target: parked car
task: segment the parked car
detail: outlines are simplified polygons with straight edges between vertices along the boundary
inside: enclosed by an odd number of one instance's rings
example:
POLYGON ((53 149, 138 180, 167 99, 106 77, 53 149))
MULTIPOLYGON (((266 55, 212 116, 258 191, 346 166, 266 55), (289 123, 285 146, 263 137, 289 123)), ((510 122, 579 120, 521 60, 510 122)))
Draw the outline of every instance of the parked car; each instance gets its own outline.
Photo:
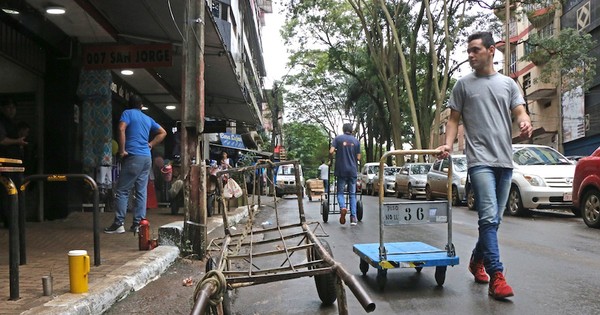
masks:
POLYGON ((417 196, 425 196, 425 189, 427 181, 427 174, 431 168, 432 164, 430 163, 406 163, 396 175, 395 181, 396 185, 395 189, 397 197, 401 199, 405 194, 408 199, 416 199, 417 196))
POLYGON ((572 195, 573 197, 574 212, 581 214, 586 225, 593 228, 600 228, 600 147, 588 157, 583 158, 579 160, 576 166, 573 179, 572 195))
MULTIPOLYGON (((296 182, 294 164, 285 164, 279 166, 277 170, 277 175, 275 188, 277 197, 280 197, 286 194, 297 194, 297 187, 296 182)), ((303 175, 302 168, 300 164, 298 164, 299 169, 300 181, 300 185, 302 189, 302 195, 304 195, 304 180, 303 175)))
MULTIPOLYGON (((400 171, 400 167, 390 166, 385 166, 384 169, 384 184, 383 182, 384 190, 384 196, 387 194, 395 194, 395 184, 396 174, 400 171)), ((375 196, 379 194, 379 172, 373 178, 372 190, 372 194, 375 196)))
POLYGON ((549 146, 528 144, 513 144, 513 162, 514 166, 512 180, 506 210, 507 214, 520 216, 528 214, 530 209, 547 209, 554 208, 573 209, 572 192, 573 177, 576 166, 560 153, 549 146))
MULTIPOLYGON (((362 169, 360 174, 358 175, 358 179, 361 183, 360 185, 362 194, 371 194, 373 190, 373 177, 378 173, 379 169, 379 162, 369 162, 364 165, 362 169)), ((384 167, 389 165, 385 164, 384 163, 384 167)))
POLYGON ((453 155, 449 157, 441 160, 436 160, 427 174, 427 181, 425 190, 427 200, 432 200, 436 198, 447 198, 448 182, 448 171, 451 157, 452 161, 453 170, 452 175, 452 205, 457 206, 466 201, 465 185, 467 178, 467 163, 465 155, 453 155))

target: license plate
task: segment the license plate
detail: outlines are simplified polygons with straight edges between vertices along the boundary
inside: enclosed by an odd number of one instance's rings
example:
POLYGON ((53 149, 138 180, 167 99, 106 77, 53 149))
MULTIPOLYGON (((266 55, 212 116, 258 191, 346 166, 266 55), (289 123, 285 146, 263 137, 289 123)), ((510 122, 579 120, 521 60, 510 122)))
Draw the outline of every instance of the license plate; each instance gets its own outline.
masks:
POLYGON ((563 196, 563 200, 566 201, 572 201, 572 193, 564 193, 563 196))

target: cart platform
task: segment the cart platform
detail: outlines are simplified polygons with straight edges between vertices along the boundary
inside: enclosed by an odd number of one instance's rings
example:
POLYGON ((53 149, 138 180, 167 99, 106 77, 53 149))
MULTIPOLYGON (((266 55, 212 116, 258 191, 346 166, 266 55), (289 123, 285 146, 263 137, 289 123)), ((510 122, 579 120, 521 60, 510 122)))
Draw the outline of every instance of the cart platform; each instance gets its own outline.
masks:
POLYGON ((453 266, 459 264, 459 256, 449 257, 446 250, 437 248, 422 242, 396 242, 394 243, 385 243, 385 247, 387 251, 387 260, 380 260, 379 255, 379 243, 357 244, 353 245, 353 251, 363 260, 375 268, 381 269, 404 268, 429 267, 438 266, 453 266))

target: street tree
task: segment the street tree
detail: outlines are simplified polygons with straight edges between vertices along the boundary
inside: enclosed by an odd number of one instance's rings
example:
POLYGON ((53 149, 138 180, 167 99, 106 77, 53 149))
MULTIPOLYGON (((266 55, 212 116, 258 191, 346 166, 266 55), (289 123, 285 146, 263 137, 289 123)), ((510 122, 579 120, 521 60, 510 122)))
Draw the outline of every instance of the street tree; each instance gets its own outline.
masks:
POLYGON ((317 170, 321 160, 327 161, 328 157, 329 141, 328 135, 319 125, 313 124, 307 124, 299 122, 291 122, 283 124, 283 130, 285 135, 284 146, 287 152, 287 158, 290 160, 299 160, 303 167, 306 174, 304 178, 317 177, 317 170))

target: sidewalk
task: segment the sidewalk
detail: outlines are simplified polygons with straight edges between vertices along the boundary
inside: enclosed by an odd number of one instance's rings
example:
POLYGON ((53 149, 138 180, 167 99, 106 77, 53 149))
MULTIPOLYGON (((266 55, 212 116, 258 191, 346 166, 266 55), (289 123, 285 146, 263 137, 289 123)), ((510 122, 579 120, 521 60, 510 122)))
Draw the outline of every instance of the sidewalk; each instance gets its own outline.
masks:
MULTIPOLYGON (((101 262, 100 266, 94 266, 94 254, 92 212, 73 212, 66 219, 42 222, 26 222, 27 264, 19 266, 19 299, 15 301, 8 300, 10 296, 8 236, 8 229, 0 229, 0 314, 100 314, 132 291, 138 290, 161 275, 179 256, 179 247, 161 245, 150 251, 138 251, 138 237, 129 232, 121 234, 100 234, 100 250, 101 262), (89 293, 71 294, 69 280, 68 251, 85 249, 90 257, 91 270, 88 277, 89 293), (42 276, 53 276, 53 295, 43 297, 42 276)), ((150 222, 151 238, 158 238, 158 228, 167 224, 183 226, 183 215, 171 215, 168 208, 148 210, 148 218, 150 222)), ((237 222, 246 216, 248 207, 244 206, 228 212, 229 219, 237 222)), ((207 229, 209 233, 223 224, 220 214, 209 217, 207 229)), ((112 223, 114 212, 100 213, 100 225, 102 229, 112 223)), ((127 229, 131 223, 131 214, 128 214, 125 225, 127 229)))

